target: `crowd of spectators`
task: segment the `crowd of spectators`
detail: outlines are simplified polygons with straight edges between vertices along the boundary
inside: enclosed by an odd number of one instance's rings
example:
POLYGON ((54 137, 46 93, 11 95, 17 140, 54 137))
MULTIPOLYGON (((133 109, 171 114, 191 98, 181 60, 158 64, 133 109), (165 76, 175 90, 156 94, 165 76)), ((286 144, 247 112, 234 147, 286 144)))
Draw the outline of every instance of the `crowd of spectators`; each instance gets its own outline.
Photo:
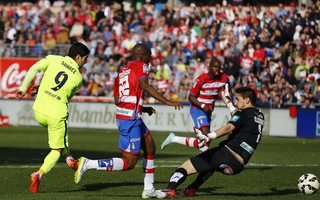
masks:
MULTIPOLYGON (((146 0, 145 2, 127 6, 116 2, 110 5, 105 3, 80 5, 62 5, 56 13, 49 4, 40 5, 0 6, 0 46, 13 46, 19 44, 27 44, 34 48, 31 53, 44 52, 48 54, 55 53, 55 46, 59 44, 69 44, 75 41, 83 42, 90 48, 91 52, 88 62, 81 70, 84 80, 78 95, 87 96, 113 96, 113 81, 117 74, 118 69, 130 59, 130 49, 137 43, 145 43, 152 49, 152 59, 150 67, 150 83, 168 98, 187 101, 188 92, 196 77, 207 71, 208 62, 212 56, 217 56, 223 63, 222 69, 228 74, 232 87, 247 86, 252 87, 258 94, 257 106, 263 108, 281 108, 287 105, 297 105, 313 108, 320 102, 320 38, 319 34, 320 10, 320 0, 316 1, 310 6, 302 5, 298 6, 293 3, 286 7, 280 2, 277 7, 261 6, 234 6, 229 3, 225 5, 217 4, 212 7, 203 6, 198 7, 193 4, 189 7, 175 6, 157 1, 146 0)), ((148 102, 153 103, 157 101, 147 97, 148 102)), ((0 53, 5 56, 6 51, 3 47, 0 53)))

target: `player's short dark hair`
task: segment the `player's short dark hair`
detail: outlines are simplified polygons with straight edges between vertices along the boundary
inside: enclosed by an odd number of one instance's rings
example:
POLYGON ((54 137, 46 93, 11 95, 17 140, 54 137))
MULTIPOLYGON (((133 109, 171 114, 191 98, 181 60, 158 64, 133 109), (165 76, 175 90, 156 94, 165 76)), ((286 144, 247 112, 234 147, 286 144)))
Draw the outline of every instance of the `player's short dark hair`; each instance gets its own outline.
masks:
POLYGON ((255 105, 256 103, 257 97, 255 92, 252 88, 248 87, 242 87, 235 89, 235 93, 237 93, 241 94, 242 98, 249 98, 252 104, 255 105))
POLYGON ((213 56, 210 61, 210 66, 221 66, 221 62, 217 57, 213 56))
POLYGON ((76 42, 72 44, 69 50, 68 55, 69 57, 74 58, 78 55, 81 55, 79 56, 83 57, 89 54, 90 52, 90 51, 87 46, 82 43, 78 42, 76 42))

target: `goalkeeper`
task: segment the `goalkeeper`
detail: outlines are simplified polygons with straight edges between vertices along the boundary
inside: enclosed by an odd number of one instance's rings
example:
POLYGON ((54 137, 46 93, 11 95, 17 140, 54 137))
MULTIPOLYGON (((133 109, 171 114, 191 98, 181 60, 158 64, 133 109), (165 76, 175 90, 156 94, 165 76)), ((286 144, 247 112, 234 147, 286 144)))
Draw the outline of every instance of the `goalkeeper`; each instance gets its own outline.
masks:
POLYGON ((82 82, 82 76, 79 70, 87 61, 90 50, 83 44, 78 42, 71 45, 67 56, 49 55, 37 62, 29 69, 21 86, 16 94, 16 98, 20 100, 24 97, 29 86, 38 72, 45 72, 39 86, 34 86, 31 91, 31 95, 38 94, 33 105, 34 115, 37 122, 48 130, 48 144, 51 149, 50 153, 46 156, 42 165, 39 170, 31 174, 31 184, 29 188, 30 192, 34 193, 38 192, 39 185, 44 175, 48 173, 57 163, 61 155, 65 156, 67 165, 76 171, 78 167, 77 161, 71 155, 68 146, 68 104, 70 100, 80 87, 82 82))
POLYGON ((258 109, 254 107, 256 100, 256 95, 253 89, 246 87, 236 88, 235 93, 236 99, 235 103, 236 109, 233 105, 228 94, 228 87, 224 90, 226 91, 222 92, 223 99, 230 110, 232 117, 228 123, 215 131, 205 135, 205 134, 195 128, 200 146, 202 146, 214 139, 229 134, 228 138, 220 143, 217 147, 209 149, 206 151, 191 158, 183 163, 172 175, 167 187, 167 188, 162 191, 167 193, 167 197, 171 198, 175 196, 176 188, 185 181, 187 176, 192 174, 199 173, 195 181, 188 186, 183 192, 187 196, 194 196, 197 190, 213 172, 217 171, 227 175, 234 175, 240 173, 248 162, 260 142, 264 123, 264 115, 258 109))

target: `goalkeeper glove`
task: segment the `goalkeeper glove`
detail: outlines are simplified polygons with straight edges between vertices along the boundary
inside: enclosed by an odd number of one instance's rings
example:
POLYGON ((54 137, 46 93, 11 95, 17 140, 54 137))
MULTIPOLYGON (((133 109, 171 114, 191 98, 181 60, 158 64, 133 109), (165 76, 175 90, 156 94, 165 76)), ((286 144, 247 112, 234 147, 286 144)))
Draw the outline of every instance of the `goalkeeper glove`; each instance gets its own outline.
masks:
POLYGON ((224 102, 227 106, 229 109, 231 113, 235 110, 237 109, 234 106, 230 97, 229 88, 227 83, 226 82, 224 91, 221 92, 222 95, 221 96, 224 102))
POLYGON ((198 140, 198 147, 201 148, 203 147, 209 142, 213 139, 217 138, 217 136, 215 132, 210 133, 206 134, 203 134, 200 130, 195 128, 194 130, 195 130, 198 140))

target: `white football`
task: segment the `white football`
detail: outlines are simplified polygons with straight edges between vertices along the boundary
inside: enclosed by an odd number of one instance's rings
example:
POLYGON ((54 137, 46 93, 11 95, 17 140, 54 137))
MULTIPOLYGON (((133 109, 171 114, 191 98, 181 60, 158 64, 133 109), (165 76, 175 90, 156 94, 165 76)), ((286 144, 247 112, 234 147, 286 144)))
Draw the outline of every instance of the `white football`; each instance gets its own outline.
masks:
POLYGON ((304 194, 308 194, 306 195, 313 194, 318 191, 320 185, 318 179, 316 175, 309 173, 304 173, 298 180, 298 185, 297 183, 298 189, 304 194))

